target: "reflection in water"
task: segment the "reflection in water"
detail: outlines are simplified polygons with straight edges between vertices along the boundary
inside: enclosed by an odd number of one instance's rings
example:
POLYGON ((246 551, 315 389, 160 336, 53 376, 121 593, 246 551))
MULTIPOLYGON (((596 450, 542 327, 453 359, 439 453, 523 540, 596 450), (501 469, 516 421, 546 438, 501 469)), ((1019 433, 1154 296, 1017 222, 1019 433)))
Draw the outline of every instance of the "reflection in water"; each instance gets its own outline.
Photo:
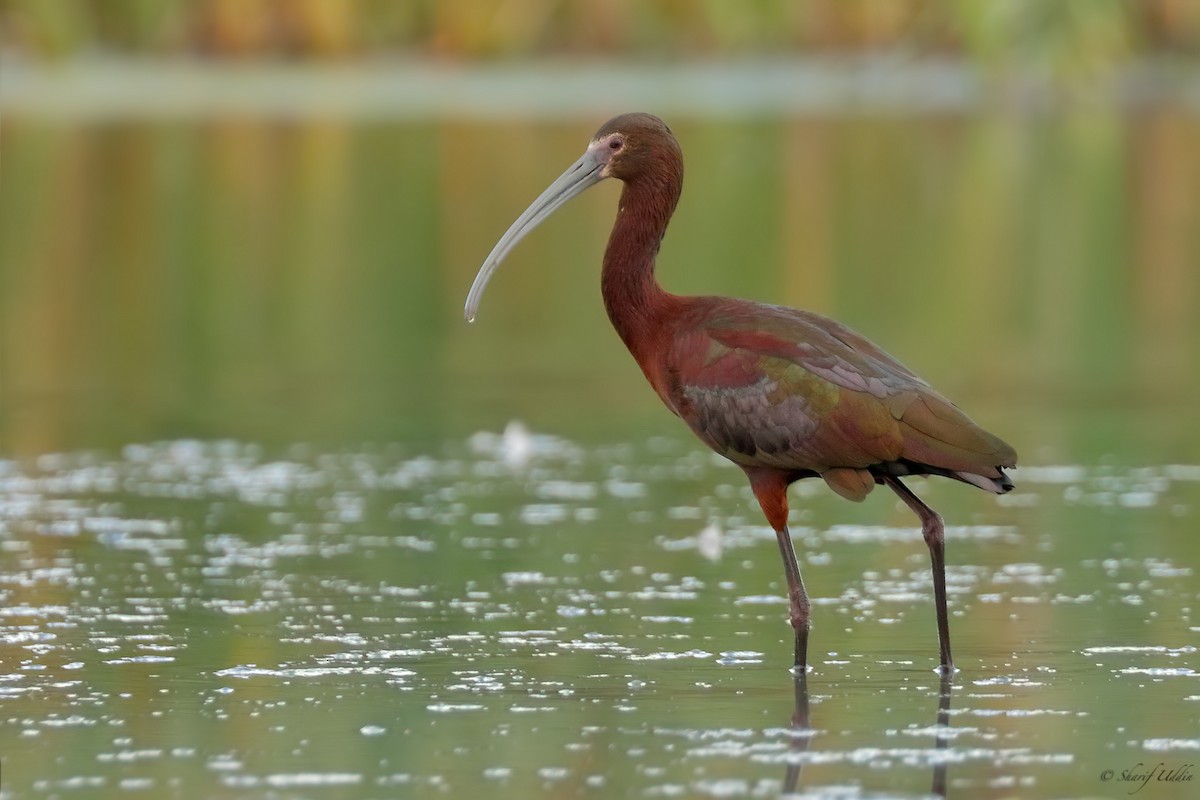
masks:
MULTIPOLYGON (((0 436, 5 454, 39 454, 186 436, 227 437, 283 447, 292 443, 417 442, 430 449, 516 417, 581 442, 629 439, 668 429, 658 402, 611 333, 597 294, 598 253, 610 226, 613 197, 592 196, 521 250, 522 263, 496 287, 487 335, 460 324, 460 296, 512 209, 537 194, 552 152, 566 159, 599 120, 492 123, 440 120, 389 123, 336 118, 287 123, 238 116, 191 125, 141 121, 77 125, 9 116, 1 120, 7 180, 0 201, 2 383, 0 387, 0 436)), ((1193 463, 1200 448, 1200 426, 1180 426, 1200 394, 1200 275, 1197 237, 1200 123, 1185 109, 1144 108, 1138 114, 786 117, 669 120, 695 164, 660 270, 668 290, 768 300, 833 315, 887 346, 989 425, 1037 446, 1032 463, 1090 463, 1113 453, 1125 464, 1193 463), (930 337, 937 330, 988 331, 989 348, 974 336, 930 337)))
MULTIPOLYGON (((794 706, 791 722, 791 744, 783 786, 783 795, 789 795, 797 792, 804 760, 815 732, 811 725, 807 675, 803 672, 794 673, 794 706)), ((934 797, 945 798, 947 793, 947 765, 946 750, 949 737, 949 714, 953 683, 953 674, 942 674, 940 680, 936 718, 934 746, 937 754, 932 758, 933 770, 931 793, 934 797)))
POLYGON ((1094 792, 1097 774, 1132 741, 1148 752, 1196 749, 1191 627, 1195 624, 1195 509, 1200 508, 1200 466, 1024 468, 1022 493, 1036 504, 999 507, 948 533, 964 565, 954 573, 954 600, 967 610, 965 686, 957 688, 956 726, 948 729, 951 688, 927 671, 926 566, 910 557, 911 528, 840 523, 843 504, 836 498, 807 497, 804 539, 816 586, 849 588, 830 598, 830 646, 810 699, 805 677, 795 678, 791 708, 773 630, 771 532, 719 511, 736 494, 726 468, 669 439, 602 448, 513 427, 508 434, 479 434, 436 455, 379 446, 331 453, 300 444, 274 455, 258 443, 177 441, 127 446, 117 458, 84 452, 0 461, 0 737, 6 746, 3 789, 14 797, 86 796, 232 796, 335 793, 340 797, 537 797, 602 796, 759 798, 786 788, 826 796, 854 795, 863 780, 923 797, 945 791, 953 762, 957 794, 1069 796, 1094 792), (700 555, 701 522, 709 513, 723 533, 720 562, 700 555), (697 504, 696 485, 711 487, 697 504))
POLYGON ((950 704, 953 685, 953 671, 944 671, 941 675, 936 726, 935 748, 938 752, 934 762, 933 778, 931 792, 935 797, 945 797, 947 782, 947 760, 943 751, 947 748, 950 704))
POLYGON ((794 793, 798 787, 803 761, 803 754, 807 752, 814 731, 811 727, 806 671, 794 671, 794 709, 791 722, 792 736, 791 752, 784 781, 784 794, 794 793))

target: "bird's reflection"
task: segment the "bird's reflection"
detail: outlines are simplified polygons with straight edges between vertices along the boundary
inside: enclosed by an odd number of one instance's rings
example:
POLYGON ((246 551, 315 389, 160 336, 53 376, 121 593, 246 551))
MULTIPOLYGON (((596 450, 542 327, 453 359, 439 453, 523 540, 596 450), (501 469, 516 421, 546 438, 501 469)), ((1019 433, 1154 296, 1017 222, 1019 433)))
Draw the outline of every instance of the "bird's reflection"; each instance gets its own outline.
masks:
POLYGON ((931 792, 935 797, 946 798, 947 774, 947 760, 943 752, 947 746, 948 740, 950 704, 953 686, 953 671, 947 670, 941 674, 936 722, 935 747, 938 752, 937 757, 934 761, 933 776, 931 792))
MULTIPOLYGON (((802 672, 794 674, 794 706, 791 722, 791 752, 784 780, 783 795, 794 794, 799 786, 804 754, 808 749, 814 732, 811 725, 807 675, 802 672)), ((933 771, 931 795, 945 799, 947 783, 947 761, 942 752, 948 746, 949 716, 953 684, 953 674, 942 674, 940 680, 936 718, 934 746, 938 753, 933 762, 933 771)))
POLYGON ((802 766, 802 754, 807 751, 814 732, 810 724, 808 687, 805 671, 794 671, 794 707, 791 723, 792 736, 791 743, 792 757, 788 759, 788 764, 784 782, 784 794, 794 793, 798 785, 802 766))

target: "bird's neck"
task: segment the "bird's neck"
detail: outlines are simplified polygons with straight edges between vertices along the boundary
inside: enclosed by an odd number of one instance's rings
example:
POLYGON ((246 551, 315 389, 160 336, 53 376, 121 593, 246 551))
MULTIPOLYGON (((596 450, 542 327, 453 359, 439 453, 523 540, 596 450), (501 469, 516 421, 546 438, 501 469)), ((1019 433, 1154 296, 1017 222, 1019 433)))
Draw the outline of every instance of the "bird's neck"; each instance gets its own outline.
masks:
POLYGON ((679 299, 662 289, 655 278, 655 261, 665 230, 679 198, 682 181, 682 166, 666 163, 664 169, 624 184, 616 218, 604 256, 602 275, 602 292, 607 312, 614 327, 635 358, 642 363, 657 340, 662 322, 679 299))

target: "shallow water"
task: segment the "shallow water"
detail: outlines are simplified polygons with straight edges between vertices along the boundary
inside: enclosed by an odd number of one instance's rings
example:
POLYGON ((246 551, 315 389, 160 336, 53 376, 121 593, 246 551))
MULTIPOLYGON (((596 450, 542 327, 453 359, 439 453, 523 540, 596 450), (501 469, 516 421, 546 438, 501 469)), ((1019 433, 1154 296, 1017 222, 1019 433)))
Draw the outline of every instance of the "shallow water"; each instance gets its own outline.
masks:
POLYGON ((668 114, 686 154, 688 182, 659 261, 663 283, 674 292, 731 294, 827 312, 878 341, 1019 450, 1018 489, 1000 499, 944 480, 911 483, 947 519, 949 604, 957 675, 941 686, 927 554, 912 514, 884 492, 850 505, 812 481, 794 486, 792 527, 814 608, 810 672, 799 687, 787 669, 791 645, 777 548, 739 472, 709 455, 662 407, 610 328, 598 296, 597 268, 617 194, 607 185, 572 203, 517 249, 491 285, 475 327, 461 322, 461 306, 477 266, 510 221, 578 152, 600 120, 296 117, 270 112, 175 118, 4 115, 0 246, 0 797, 27 797, 770 796, 789 790, 828 796, 1114 796, 1169 797, 1194 795, 1200 684, 1196 519, 1200 501, 1200 239, 1200 123, 1191 107, 1073 105, 1064 112, 992 105, 916 114, 855 99, 847 111, 668 114))
MULTIPOLYGON (((958 673, 940 686, 927 557, 913 518, 882 491, 860 507, 844 503, 813 482, 795 488, 794 534, 815 606, 811 671, 800 685, 787 670, 790 646, 778 553, 738 474, 685 439, 657 438, 640 445, 588 447, 514 427, 505 434, 479 434, 429 454, 396 447, 329 453, 298 446, 276 454, 246 443, 178 441, 131 447, 111 457, 83 451, 0 465, 4 608, 0 613, 0 727, 5 742, 3 796, 87 796, 138 791, 150 796, 382 797, 387 796, 774 796, 786 788, 826 795, 926 796, 937 786, 957 795, 1125 794, 1100 780, 1103 771, 1195 764, 1200 687, 1193 547, 1200 467, 1120 469, 1066 465, 1018 470, 1020 492, 997 500, 954 484, 912 482, 948 519, 948 586, 958 673)), ((1181 796, 1195 784, 1154 782, 1143 796, 1181 796)))

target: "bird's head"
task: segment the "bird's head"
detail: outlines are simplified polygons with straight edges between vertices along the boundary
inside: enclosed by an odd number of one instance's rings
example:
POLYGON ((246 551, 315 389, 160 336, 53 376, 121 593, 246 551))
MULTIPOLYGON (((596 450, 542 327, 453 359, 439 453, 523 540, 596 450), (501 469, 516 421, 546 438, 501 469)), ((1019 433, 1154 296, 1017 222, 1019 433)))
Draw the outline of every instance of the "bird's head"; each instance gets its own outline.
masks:
POLYGON ((631 113, 618 116, 603 124, 592 138, 582 156, 549 186, 519 217, 497 243, 482 265, 468 294, 464 314, 468 321, 474 321, 486 285, 501 262, 522 238, 566 202, 591 186, 607 178, 615 178, 630 184, 654 175, 663 175, 663 169, 675 170, 681 180, 682 160, 678 143, 668 127, 658 117, 643 113, 631 113))
POLYGON ((626 182, 635 180, 655 170, 656 166, 667 163, 681 162, 680 148, 676 139, 666 124, 656 116, 643 113, 631 113, 618 116, 605 123, 592 138, 587 151, 597 150, 597 156, 606 155, 608 160, 601 171, 603 177, 612 177, 626 182))

